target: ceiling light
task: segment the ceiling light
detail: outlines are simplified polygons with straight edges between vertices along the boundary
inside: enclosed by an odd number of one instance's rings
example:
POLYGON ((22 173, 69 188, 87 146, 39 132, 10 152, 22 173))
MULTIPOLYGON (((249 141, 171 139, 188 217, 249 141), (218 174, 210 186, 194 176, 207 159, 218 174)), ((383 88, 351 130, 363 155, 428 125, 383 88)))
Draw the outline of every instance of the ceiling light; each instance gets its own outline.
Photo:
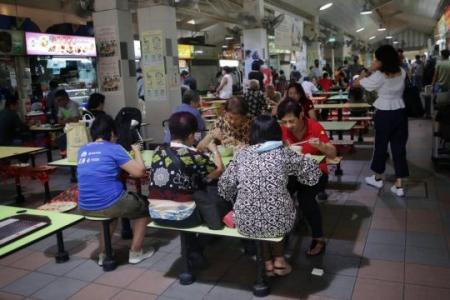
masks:
POLYGON ((228 36, 224 38, 226 39, 224 40, 233 40, 234 38, 230 36, 228 36))
POLYGON ((398 41, 393 41, 393 44, 398 44, 400 42, 398 41))
POLYGON ((330 37, 328 40, 328 42, 335 42, 336 40, 336 38, 334 37, 330 37))
POLYGON ((370 8, 369 4, 366 2, 363 6, 363 7, 360 13, 361 15, 365 15, 372 14, 372 10, 370 8))
POLYGON ((384 38, 388 39, 392 39, 393 37, 390 35, 388 35, 384 38))
POLYGON ((228 48, 228 46, 227 45, 223 45, 222 48, 228 48))
POLYGON ((382 24, 380 24, 378 30, 379 31, 385 31, 386 29, 384 25, 382 24))
POLYGON ((321 6, 320 7, 319 9, 320 11, 325 10, 329 8, 333 5, 333 2, 328 2, 330 3, 327 3, 321 6))
POLYGON ((186 22, 189 24, 195 25, 196 23, 197 22, 193 19, 190 20, 186 22))
POLYGON ((369 37, 369 40, 371 40, 376 38, 376 36, 373 36, 369 37))
POLYGON ((360 32, 364 30, 366 28, 363 27, 358 29, 357 28, 356 32, 360 32))

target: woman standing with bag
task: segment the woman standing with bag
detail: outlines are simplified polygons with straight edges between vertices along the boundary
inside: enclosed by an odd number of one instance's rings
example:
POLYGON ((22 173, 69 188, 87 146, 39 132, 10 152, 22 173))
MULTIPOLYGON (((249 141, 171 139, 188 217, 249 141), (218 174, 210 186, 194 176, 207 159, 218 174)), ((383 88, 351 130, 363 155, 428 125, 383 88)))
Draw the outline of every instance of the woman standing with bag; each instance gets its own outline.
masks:
POLYGON ((371 186, 378 188, 382 188, 384 183, 382 176, 385 170, 387 148, 390 143, 394 166, 396 179, 395 183, 391 188, 391 192, 400 197, 405 195, 402 179, 409 176, 409 171, 406 156, 406 144, 408 136, 408 121, 403 98, 403 94, 405 87, 405 82, 406 72, 401 68, 399 58, 395 49, 389 45, 384 45, 375 50, 375 58, 371 67, 373 74, 367 78, 364 71, 359 78, 352 84, 356 87, 362 87, 369 91, 377 91, 378 97, 373 105, 376 109, 374 118, 375 134, 375 147, 371 167, 375 174, 365 178, 366 183, 371 186))

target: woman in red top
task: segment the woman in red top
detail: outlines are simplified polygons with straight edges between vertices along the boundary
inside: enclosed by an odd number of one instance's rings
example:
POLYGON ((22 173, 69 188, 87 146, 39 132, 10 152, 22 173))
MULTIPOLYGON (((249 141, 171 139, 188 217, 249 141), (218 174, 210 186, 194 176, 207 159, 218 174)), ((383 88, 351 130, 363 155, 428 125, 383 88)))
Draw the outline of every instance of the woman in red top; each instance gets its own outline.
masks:
MULTIPOLYGON (((290 144, 302 142, 306 142, 301 145, 303 154, 322 155, 332 159, 336 157, 336 149, 330 142, 321 124, 314 120, 305 117, 301 106, 294 100, 290 99, 286 99, 279 104, 277 114, 282 126, 282 140, 290 144)), ((312 230, 312 242, 307 255, 312 256, 320 255, 325 249, 325 241, 323 237, 322 220, 320 209, 315 199, 318 192, 324 189, 328 180, 328 170, 325 160, 319 164, 323 174, 317 185, 312 187, 307 186, 294 181, 290 182, 291 191, 297 191, 298 200, 302 210, 312 230)))
POLYGON ((321 87, 323 91, 328 92, 333 85, 333 81, 328 77, 328 73, 324 72, 326 73, 323 73, 323 78, 318 81, 318 83, 321 87))
POLYGON ((314 108, 313 102, 307 97, 301 84, 295 82, 288 85, 286 96, 293 99, 301 104, 302 107, 304 112, 307 117, 312 119, 317 120, 317 119, 314 108))

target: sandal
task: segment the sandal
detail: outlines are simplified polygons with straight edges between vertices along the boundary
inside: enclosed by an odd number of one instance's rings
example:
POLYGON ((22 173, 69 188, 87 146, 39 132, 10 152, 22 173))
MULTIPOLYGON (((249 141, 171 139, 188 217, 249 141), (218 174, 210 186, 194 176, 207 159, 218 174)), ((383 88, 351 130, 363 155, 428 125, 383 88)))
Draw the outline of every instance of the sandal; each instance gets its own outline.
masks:
POLYGON ((267 264, 266 262, 265 266, 266 276, 269 277, 274 277, 275 275, 274 271, 274 267, 272 263, 271 264, 267 264))
POLYGON ((321 240, 313 239, 311 243, 310 247, 308 251, 306 251, 306 255, 309 256, 318 256, 324 253, 324 252, 326 248, 326 242, 323 240, 321 240), (318 245, 320 248, 319 252, 312 254, 312 252, 318 245))
POLYGON ((274 266, 274 270, 273 271, 275 275, 281 276, 285 276, 292 272, 292 267, 288 264, 286 262, 286 265, 282 267, 280 267, 274 266))

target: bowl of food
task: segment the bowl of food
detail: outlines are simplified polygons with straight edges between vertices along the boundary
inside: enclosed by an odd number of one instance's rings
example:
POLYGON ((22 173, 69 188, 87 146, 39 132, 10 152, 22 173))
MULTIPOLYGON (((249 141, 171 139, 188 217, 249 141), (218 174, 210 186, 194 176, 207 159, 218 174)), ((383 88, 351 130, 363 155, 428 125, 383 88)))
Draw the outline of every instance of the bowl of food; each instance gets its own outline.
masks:
POLYGON ((232 146, 226 145, 228 146, 220 145, 218 146, 218 150, 220 154, 222 157, 226 157, 233 156, 234 151, 234 147, 232 146))

